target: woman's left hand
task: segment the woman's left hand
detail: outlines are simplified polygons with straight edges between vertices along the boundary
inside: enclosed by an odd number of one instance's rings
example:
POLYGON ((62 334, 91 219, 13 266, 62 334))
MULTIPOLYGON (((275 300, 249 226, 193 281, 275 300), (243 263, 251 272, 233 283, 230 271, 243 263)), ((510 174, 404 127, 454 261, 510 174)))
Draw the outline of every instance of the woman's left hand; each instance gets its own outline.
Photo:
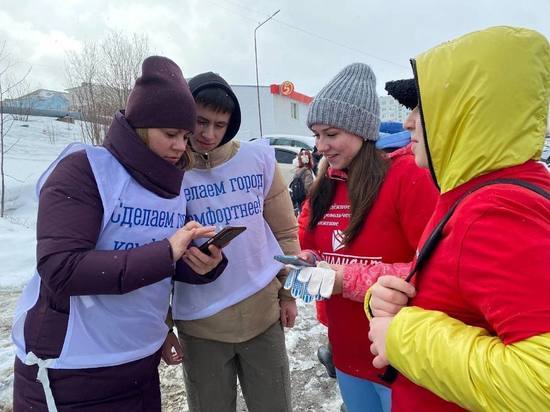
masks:
POLYGON ((375 357, 372 362, 374 367, 379 368, 383 368, 389 365, 386 353, 386 342, 388 329, 393 318, 393 317, 374 317, 370 322, 370 330, 368 336, 372 343, 370 347, 371 352, 375 357))
POLYGON ((177 336, 170 330, 163 344, 161 352, 161 356, 164 361, 167 365, 174 365, 182 363, 183 359, 183 351, 177 336))
POLYGON ((200 275, 204 275, 210 272, 218 266, 222 260, 222 254, 221 249, 213 245, 209 246, 210 255, 203 253, 196 247, 191 247, 186 250, 182 258, 185 263, 195 272, 200 275))

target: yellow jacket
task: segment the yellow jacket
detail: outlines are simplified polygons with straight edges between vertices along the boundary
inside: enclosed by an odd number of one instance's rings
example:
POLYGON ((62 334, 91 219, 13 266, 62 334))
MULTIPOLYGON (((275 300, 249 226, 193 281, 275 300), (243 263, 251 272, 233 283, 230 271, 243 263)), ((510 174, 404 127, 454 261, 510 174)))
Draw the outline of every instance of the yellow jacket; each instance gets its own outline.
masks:
MULTIPOLYGON (((531 30, 506 27, 496 27, 467 35, 421 54, 413 62, 418 88, 431 173, 443 196, 464 184, 488 174, 540 158, 547 123, 550 94, 550 47, 546 38, 531 30)), ((444 399, 470 410, 489 411, 550 410, 550 331, 509 344, 484 329, 468 325, 442 312, 414 307, 409 307, 400 311, 391 322, 388 332, 386 347, 389 362, 411 381, 444 399)), ((541 218, 547 222, 542 234, 550 219, 547 214, 541 218)), ((503 293, 497 289, 487 293, 503 293)), ((456 270, 449 265, 449 272, 456 270)), ((457 293, 456 299, 464 298, 457 293)))

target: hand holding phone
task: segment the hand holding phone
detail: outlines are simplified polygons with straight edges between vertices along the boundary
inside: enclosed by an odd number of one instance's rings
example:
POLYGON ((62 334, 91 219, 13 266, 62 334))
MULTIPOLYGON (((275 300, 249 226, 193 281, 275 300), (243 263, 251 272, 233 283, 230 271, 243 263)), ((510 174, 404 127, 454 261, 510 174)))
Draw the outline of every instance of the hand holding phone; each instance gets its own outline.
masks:
POLYGON ((241 233, 247 229, 243 226, 228 226, 224 228, 214 236, 209 239, 197 248, 204 254, 210 255, 209 246, 213 245, 219 248, 223 248, 232 240, 241 233))

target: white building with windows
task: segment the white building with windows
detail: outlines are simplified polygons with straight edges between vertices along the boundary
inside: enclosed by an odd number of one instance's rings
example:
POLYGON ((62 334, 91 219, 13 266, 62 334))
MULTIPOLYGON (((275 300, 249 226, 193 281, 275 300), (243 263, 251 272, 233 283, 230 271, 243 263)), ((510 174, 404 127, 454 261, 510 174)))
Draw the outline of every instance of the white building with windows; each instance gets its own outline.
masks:
POLYGON ((387 96, 379 96, 380 106, 380 116, 382 121, 393 121, 403 123, 406 118, 411 111, 400 104, 391 96, 385 95, 387 96))
MULTIPOLYGON (((284 134, 295 135, 312 135, 306 125, 308 106, 313 98, 295 91, 293 85, 287 81, 281 85, 259 86, 259 94, 261 113, 262 135, 284 134)), ((242 113, 242 122, 237 138, 241 140, 249 140, 260 136, 260 121, 258 111, 258 102, 257 89, 255 85, 230 85, 239 101, 242 113)))

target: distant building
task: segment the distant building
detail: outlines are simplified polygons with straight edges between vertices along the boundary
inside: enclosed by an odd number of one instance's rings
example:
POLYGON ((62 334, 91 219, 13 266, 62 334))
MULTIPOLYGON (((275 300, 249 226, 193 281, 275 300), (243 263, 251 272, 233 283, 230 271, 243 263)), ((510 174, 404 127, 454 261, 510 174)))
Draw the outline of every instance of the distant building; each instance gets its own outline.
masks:
MULTIPOLYGON (((311 135, 311 131, 307 128, 306 123, 309 103, 312 101, 312 97, 296 92, 292 83, 284 81, 281 85, 259 86, 260 105, 261 109, 262 135, 278 134, 311 135)), ((258 99, 256 85, 230 85, 239 100, 242 113, 242 121, 240 130, 237 137, 242 140, 247 140, 260 136, 260 122, 258 112, 258 99)))
POLYGON ((410 112, 409 110, 400 104, 391 96, 379 96, 380 106, 380 116, 382 121, 390 121, 403 123, 406 118, 410 112))
POLYGON ((70 114, 70 98, 68 93, 45 89, 39 89, 15 99, 6 99, 4 103, 4 109, 7 113, 57 117, 70 114))

